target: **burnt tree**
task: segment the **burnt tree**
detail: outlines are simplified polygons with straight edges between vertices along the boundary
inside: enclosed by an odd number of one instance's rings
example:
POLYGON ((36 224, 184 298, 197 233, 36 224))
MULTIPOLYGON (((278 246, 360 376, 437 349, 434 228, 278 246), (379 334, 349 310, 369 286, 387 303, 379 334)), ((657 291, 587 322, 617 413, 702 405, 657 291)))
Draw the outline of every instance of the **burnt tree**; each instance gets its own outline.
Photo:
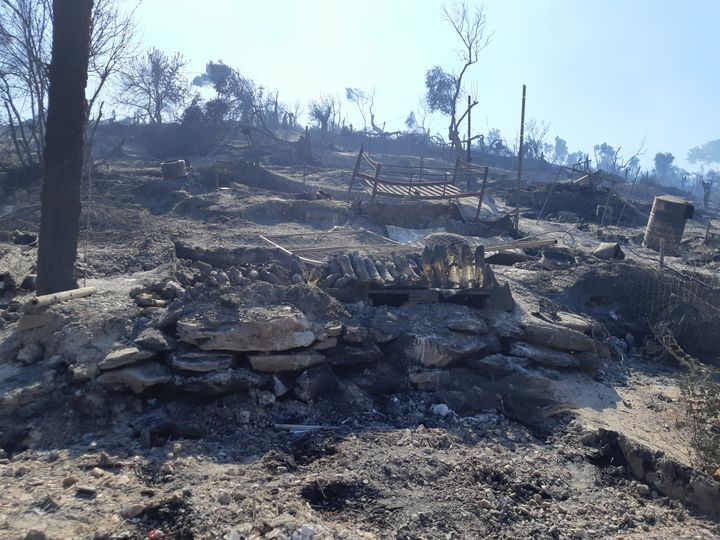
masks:
POLYGON ((41 222, 39 240, 37 290, 38 294, 47 294, 75 288, 74 267, 77 251, 81 206, 81 181, 85 122, 87 117, 85 91, 87 85, 91 22, 92 0, 53 0, 53 26, 52 59, 49 69, 49 84, 45 155, 45 170, 41 200, 41 222))

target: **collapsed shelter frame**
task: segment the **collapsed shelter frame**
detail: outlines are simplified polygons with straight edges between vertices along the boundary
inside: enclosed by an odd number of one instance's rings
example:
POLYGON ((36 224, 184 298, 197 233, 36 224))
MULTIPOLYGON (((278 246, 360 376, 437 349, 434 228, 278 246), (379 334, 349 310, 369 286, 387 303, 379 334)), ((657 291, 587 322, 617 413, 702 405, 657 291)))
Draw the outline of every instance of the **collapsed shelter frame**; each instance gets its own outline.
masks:
POLYGON ((488 179, 489 167, 476 165, 457 158, 455 168, 400 165, 392 164, 384 164, 372 159, 362 145, 355 164, 348 192, 352 192, 356 179, 364 190, 370 194, 373 202, 380 196, 400 198, 411 198, 419 200, 434 200, 470 198, 479 198, 475 218, 479 218, 488 179), (482 177, 481 191, 471 191, 471 180, 482 177), (467 191, 462 191, 458 185, 458 180, 464 176, 467 180, 467 191), (363 165, 370 167, 370 174, 363 171, 363 165))

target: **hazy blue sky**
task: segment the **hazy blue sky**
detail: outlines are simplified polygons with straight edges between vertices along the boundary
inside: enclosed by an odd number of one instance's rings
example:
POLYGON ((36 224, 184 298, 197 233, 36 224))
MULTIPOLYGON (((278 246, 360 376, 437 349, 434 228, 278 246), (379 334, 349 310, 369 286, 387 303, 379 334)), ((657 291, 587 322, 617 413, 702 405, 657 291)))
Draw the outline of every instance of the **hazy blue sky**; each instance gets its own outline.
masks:
MULTIPOLYGON (((476 85, 480 104, 474 110, 474 127, 485 132, 490 127, 498 127, 509 141, 517 138, 522 83, 528 86, 527 117, 550 123, 550 140, 557 134, 567 140, 571 151, 592 152, 592 145, 605 141, 631 156, 646 136, 645 166, 658 151, 671 151, 682 166, 688 149, 720 136, 720 0, 486 0, 485 5, 492 42, 469 72, 468 86, 476 85)), ((144 0, 137 12, 145 46, 183 54, 190 62, 190 74, 201 73, 207 60, 222 60, 268 88, 279 90, 280 101, 304 103, 321 93, 338 94, 343 100, 343 111, 354 125, 362 125, 358 114, 344 98, 345 87, 376 88, 376 118, 397 129, 423 96, 425 70, 437 64, 450 71, 458 66, 457 41, 442 17, 440 0, 203 0, 144 0)), ((446 119, 436 115, 431 126, 446 136, 446 119)))

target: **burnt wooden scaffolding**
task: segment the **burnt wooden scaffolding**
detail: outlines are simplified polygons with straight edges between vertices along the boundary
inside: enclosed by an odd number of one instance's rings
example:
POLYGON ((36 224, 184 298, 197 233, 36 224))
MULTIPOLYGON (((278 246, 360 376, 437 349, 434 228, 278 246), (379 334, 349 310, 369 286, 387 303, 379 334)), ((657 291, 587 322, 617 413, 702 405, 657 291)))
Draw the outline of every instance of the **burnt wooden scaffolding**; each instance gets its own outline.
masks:
POLYGON ((398 165, 380 163, 372 158, 361 146, 352 175, 349 190, 351 192, 357 180, 363 189, 370 194, 373 202, 379 197, 409 198, 420 200, 449 200, 467 198, 478 198, 476 218, 479 218, 488 179, 489 167, 477 165, 458 159, 454 168, 398 165), (473 178, 483 178, 480 191, 471 191, 471 182, 473 178), (463 176, 467 181, 466 192, 458 186, 463 176))

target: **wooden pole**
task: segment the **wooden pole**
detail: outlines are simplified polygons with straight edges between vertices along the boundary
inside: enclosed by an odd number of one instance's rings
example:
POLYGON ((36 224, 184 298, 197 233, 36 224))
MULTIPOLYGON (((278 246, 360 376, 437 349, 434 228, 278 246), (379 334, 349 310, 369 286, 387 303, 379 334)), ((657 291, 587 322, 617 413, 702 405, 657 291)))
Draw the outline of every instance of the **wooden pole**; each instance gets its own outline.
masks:
POLYGON ((470 163, 471 161, 471 108, 472 106, 471 101, 471 97, 469 94, 467 97, 467 103, 468 109, 467 116, 468 114, 467 123, 467 162, 470 163))
POLYGON ((520 190, 522 175, 522 171, 524 148, 524 124, 526 100, 526 85, 523 85, 522 98, 521 118, 520 135, 519 145, 518 166, 516 197, 515 228, 516 233, 519 228, 519 216, 520 194, 520 190))

